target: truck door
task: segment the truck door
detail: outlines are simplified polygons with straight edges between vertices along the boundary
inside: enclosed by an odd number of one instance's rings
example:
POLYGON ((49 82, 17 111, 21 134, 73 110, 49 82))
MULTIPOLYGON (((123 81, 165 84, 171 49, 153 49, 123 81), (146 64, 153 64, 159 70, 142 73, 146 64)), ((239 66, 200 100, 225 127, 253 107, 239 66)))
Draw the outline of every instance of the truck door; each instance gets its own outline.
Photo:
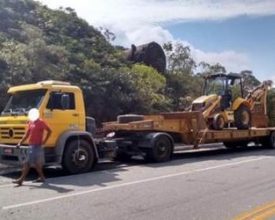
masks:
POLYGON ((80 126, 81 123, 79 118, 80 118, 79 112, 76 105, 75 94, 72 92, 66 92, 54 91, 50 93, 50 95, 49 99, 43 114, 43 116, 45 120, 53 131, 50 139, 47 144, 47 145, 52 146, 54 146, 56 141, 60 135, 62 133, 67 130, 76 130, 81 129, 80 126), (63 100, 64 95, 67 99, 67 104, 64 105, 63 100))

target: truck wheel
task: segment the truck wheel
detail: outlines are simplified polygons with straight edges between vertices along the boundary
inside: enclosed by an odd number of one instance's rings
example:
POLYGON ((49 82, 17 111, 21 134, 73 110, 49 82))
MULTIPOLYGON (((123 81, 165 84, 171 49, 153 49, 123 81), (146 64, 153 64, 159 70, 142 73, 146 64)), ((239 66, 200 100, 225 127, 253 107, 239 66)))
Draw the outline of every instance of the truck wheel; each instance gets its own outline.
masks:
POLYGON ((213 128, 216 130, 223 130, 223 129, 225 125, 225 121, 222 115, 221 114, 217 114, 214 116, 213 123, 213 128))
POLYGON ((95 163, 96 159, 95 160, 95 155, 93 150, 88 142, 84 140, 74 140, 69 143, 66 147, 63 157, 62 165, 64 170, 71 174, 75 174, 87 172, 90 170, 95 163))
POLYGON ((270 136, 266 137, 263 139, 262 139, 261 143, 263 147, 265 147, 269 149, 275 149, 275 132, 273 132, 275 131, 271 132, 270 136))
POLYGON ((164 135, 159 135, 154 142, 154 144, 147 154, 146 155, 146 159, 153 162, 164 162, 170 159, 170 158, 172 154, 172 147, 173 149, 172 143, 168 137, 164 135))
POLYGON ((241 104, 238 109, 234 112, 235 124, 238 130, 239 129, 243 129, 241 130, 248 129, 251 125, 251 112, 249 107, 245 105, 241 104))
POLYGON ((121 124, 137 121, 141 121, 144 120, 144 116, 142 115, 130 114, 126 114, 128 115, 120 115, 117 117, 117 121, 120 125, 121 124))

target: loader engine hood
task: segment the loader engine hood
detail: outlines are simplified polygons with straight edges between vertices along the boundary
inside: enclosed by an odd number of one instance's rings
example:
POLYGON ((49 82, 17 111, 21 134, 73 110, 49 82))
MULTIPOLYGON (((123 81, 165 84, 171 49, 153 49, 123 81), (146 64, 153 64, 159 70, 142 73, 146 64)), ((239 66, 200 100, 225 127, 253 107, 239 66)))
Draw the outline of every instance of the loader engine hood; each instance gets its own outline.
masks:
POLYGON ((200 97, 196 99, 192 102, 192 111, 199 111, 206 107, 207 106, 214 101, 218 99, 218 95, 212 94, 210 95, 205 95, 200 97))

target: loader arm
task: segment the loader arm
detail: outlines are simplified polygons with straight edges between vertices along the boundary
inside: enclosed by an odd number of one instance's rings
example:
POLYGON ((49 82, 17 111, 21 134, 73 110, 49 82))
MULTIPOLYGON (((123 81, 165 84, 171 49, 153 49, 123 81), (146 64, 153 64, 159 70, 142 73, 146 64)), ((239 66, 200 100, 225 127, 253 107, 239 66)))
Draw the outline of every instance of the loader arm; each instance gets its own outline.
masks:
POLYGON ((207 120, 208 117, 209 119, 210 115, 212 115, 214 111, 215 113, 215 109, 220 106, 221 98, 221 97, 220 95, 217 99, 211 102, 206 106, 202 109, 202 113, 203 117, 207 120))
POLYGON ((267 114, 267 93, 269 85, 268 81, 264 81, 263 83, 256 87, 251 91, 248 94, 245 99, 248 101, 251 107, 252 113, 255 109, 257 105, 258 109, 260 107, 265 115, 267 114))

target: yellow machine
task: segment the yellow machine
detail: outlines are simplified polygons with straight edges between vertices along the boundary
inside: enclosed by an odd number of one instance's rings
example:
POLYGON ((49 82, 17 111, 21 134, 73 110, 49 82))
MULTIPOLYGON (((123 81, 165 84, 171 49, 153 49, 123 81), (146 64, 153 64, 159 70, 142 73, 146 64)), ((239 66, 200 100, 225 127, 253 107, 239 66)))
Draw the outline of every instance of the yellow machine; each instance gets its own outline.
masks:
POLYGON ((205 77, 204 91, 204 95, 194 100, 192 104, 192 111, 201 111, 204 118, 207 124, 210 129, 221 130, 226 127, 235 127, 238 129, 250 129, 252 120, 251 111, 252 103, 247 100, 243 97, 243 90, 242 79, 241 75, 233 73, 226 74, 222 73, 214 73, 216 74, 211 74, 205 77), (233 92, 238 93, 236 98, 232 97, 234 96, 233 92))
POLYGON ((242 99, 242 83, 240 74, 213 74, 205 78, 204 95, 193 101, 191 111, 177 112, 166 112, 155 115, 119 115, 116 121, 108 122, 104 123, 101 132, 105 132, 108 141, 114 141, 118 147, 116 159, 123 160, 135 155, 141 155, 145 158, 155 162, 160 162, 167 161, 171 156, 178 145, 182 146, 182 144, 193 145, 194 149, 198 148, 199 144, 223 142, 226 148, 246 147, 250 141, 260 144, 265 147, 275 149, 275 128, 268 126, 268 120, 266 104, 267 100, 268 82, 264 82, 249 92, 246 97, 242 99))

